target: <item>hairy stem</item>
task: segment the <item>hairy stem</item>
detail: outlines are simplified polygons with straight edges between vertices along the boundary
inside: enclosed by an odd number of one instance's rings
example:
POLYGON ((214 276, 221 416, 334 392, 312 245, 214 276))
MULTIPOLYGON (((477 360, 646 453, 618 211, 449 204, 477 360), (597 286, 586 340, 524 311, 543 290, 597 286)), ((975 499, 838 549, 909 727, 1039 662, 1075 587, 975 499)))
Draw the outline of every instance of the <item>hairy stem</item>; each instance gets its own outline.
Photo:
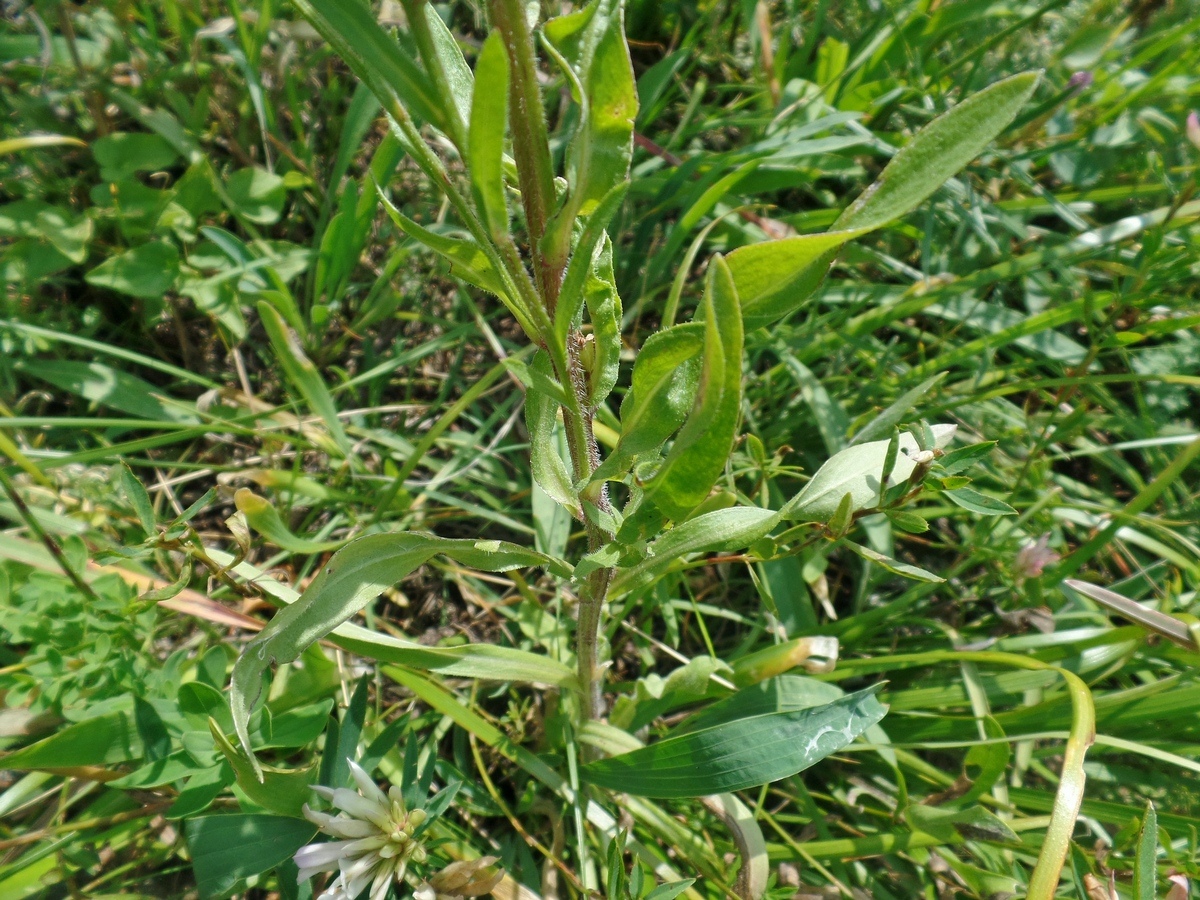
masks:
MULTIPOLYGON (((514 154, 529 237, 536 286, 544 312, 553 320, 567 259, 565 253, 545 254, 545 240, 556 207, 554 177, 533 41, 521 0, 490 0, 488 7, 492 22, 504 40, 510 71, 510 122, 514 154)), ((568 336, 565 348, 551 326, 541 336, 568 397, 562 412, 575 481, 586 484, 600 462, 588 400, 588 374, 580 358, 577 335, 568 336)), ((576 650, 584 720, 593 720, 603 715, 600 631, 611 571, 604 569, 593 572, 580 588, 576 650)), ((582 499, 589 552, 598 550, 611 536, 599 520, 612 511, 603 484, 586 488, 582 499)))

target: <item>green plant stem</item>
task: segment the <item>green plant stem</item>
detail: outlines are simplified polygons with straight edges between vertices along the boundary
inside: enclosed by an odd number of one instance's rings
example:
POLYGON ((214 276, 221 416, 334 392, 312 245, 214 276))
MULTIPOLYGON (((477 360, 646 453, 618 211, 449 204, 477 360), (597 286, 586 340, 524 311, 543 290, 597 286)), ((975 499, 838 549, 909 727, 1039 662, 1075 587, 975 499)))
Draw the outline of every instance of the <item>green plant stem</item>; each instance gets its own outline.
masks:
POLYGON ((551 260, 543 255, 541 244, 555 209, 555 185, 545 117, 538 80, 534 47, 522 0, 493 0, 489 4, 490 18, 504 40, 510 68, 510 121, 515 159, 529 234, 537 285, 551 317, 556 306, 565 260, 551 260))
MULTIPOLYGON (((553 319, 566 263, 566 253, 545 254, 545 240, 556 205, 554 177, 533 42, 521 0, 490 0, 488 7, 491 19, 504 41, 510 70, 510 121, 514 156, 529 235, 535 280, 543 313, 553 319)), ((542 330, 542 343, 547 349, 568 397, 562 411, 575 482, 587 484, 600 461, 587 396, 588 375, 580 359, 578 335, 569 335, 564 348, 552 327, 542 330)), ((598 719, 603 715, 600 631, 611 572, 605 568, 591 574, 580 587, 576 650, 584 721, 598 719)), ((602 514, 612 513, 603 484, 587 488, 582 499, 589 552, 597 551, 611 536, 588 510, 588 506, 602 514)), ((509 269, 515 261, 506 259, 509 269)))

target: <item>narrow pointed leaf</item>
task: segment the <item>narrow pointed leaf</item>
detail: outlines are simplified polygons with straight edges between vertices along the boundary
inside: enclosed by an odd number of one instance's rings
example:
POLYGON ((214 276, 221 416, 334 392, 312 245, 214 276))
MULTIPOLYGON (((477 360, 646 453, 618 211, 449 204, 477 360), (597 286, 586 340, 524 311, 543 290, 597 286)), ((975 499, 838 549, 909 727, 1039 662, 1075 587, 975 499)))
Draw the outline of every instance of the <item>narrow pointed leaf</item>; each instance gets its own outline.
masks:
POLYGON ((476 62, 476 83, 471 106, 471 126, 468 139, 469 167, 473 193, 482 218, 492 234, 498 236, 508 234, 508 213, 502 164, 508 113, 508 63, 504 45, 499 32, 494 32, 484 43, 476 62))
POLYGON ((740 306, 729 270, 722 257, 718 254, 710 262, 702 308, 704 315, 705 341, 700 381, 695 405, 661 467, 646 486, 646 498, 675 521, 681 521, 705 499, 726 465, 736 432, 741 407, 743 334, 740 306))
POLYGON ((259 301, 258 310, 276 358, 288 381, 307 403, 310 408, 323 420, 338 450, 346 457, 350 452, 350 443, 338 417, 336 405, 316 367, 305 353, 298 337, 275 308, 265 301, 259 301))

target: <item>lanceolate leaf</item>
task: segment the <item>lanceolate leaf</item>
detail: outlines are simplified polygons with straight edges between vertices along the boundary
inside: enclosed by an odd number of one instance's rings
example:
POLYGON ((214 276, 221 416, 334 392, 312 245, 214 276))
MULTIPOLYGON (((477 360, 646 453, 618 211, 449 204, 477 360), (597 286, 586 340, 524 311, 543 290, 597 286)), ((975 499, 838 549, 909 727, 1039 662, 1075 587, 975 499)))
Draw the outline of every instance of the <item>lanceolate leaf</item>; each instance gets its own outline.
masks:
MULTIPOLYGON (((880 497, 880 484, 890 441, 884 440, 854 445, 836 454, 820 467, 808 484, 785 508, 787 517, 811 521, 828 521, 846 494, 851 495, 851 508, 855 511, 872 507, 880 497)), ((917 465, 910 456, 918 451, 918 445, 911 433, 905 432, 899 436, 899 451, 888 482, 888 488, 906 480, 917 465)), ((933 430, 938 447, 945 446, 953 436, 956 425, 934 425, 933 430)))
POLYGON ((496 236, 508 234, 508 217, 502 161, 508 113, 508 63, 503 42, 499 33, 494 31, 484 43, 476 62, 476 83, 471 106, 471 126, 468 139, 469 166, 473 191, 480 213, 490 232, 496 236))
POLYGON ((597 246, 608 237, 605 228, 623 201, 628 187, 628 182, 622 182, 609 191, 589 218, 577 242, 564 276, 555 313, 555 330, 559 341, 564 343, 571 328, 577 325, 576 319, 584 305, 584 295, 593 266, 597 246))
POLYGON ((698 384, 701 352, 704 345, 704 326, 699 323, 690 323, 659 332, 648 338, 636 357, 631 386, 621 405, 621 435, 617 447, 595 472, 594 480, 621 477, 640 455, 657 451, 682 424, 693 404, 698 384))
POLYGON ((662 798, 694 797, 748 789, 793 775, 851 743, 862 732, 882 719, 887 708, 875 698, 879 685, 814 708, 752 716, 668 738, 638 750, 588 764, 580 772, 586 780, 601 787, 634 795, 662 798))
POLYGON ((840 245, 889 223, 914 209, 963 168, 1009 125, 1030 97, 1040 76, 1032 71, 1004 79, 975 94, 923 128, 890 161, 877 181, 843 212, 828 233, 794 237, 742 248, 730 254, 729 262, 742 301, 746 328, 762 327, 798 308, 822 281, 840 245))
POLYGON ((743 340, 742 320, 738 298, 729 269, 720 255, 715 255, 709 265, 706 288, 701 308, 704 315, 705 341, 701 374, 695 405, 662 466, 646 486, 646 498, 672 519, 680 521, 706 498, 725 466, 733 443, 740 414, 743 340))
MULTIPOLYGON (((576 516, 582 514, 579 499, 572 486, 572 479, 562 458, 557 451, 559 442, 556 437, 558 401, 546 392, 531 387, 526 391, 525 408, 526 423, 530 436, 530 453, 533 478, 547 495, 570 510, 576 516)), ((540 350, 529 367, 534 372, 538 372, 552 379, 551 364, 548 355, 540 350)))
POLYGON ((568 229, 576 215, 590 215, 609 191, 627 178, 632 151, 633 123, 637 113, 638 100, 633 71, 624 34, 623 3, 619 0, 595 0, 580 12, 546 22, 545 36, 572 68, 582 90, 580 123, 571 141, 567 156, 568 179, 572 193, 561 223, 568 229))
POLYGON ((893 157, 876 182, 845 210, 835 223, 834 229, 862 228, 871 229, 887 224, 912 210, 977 156, 1013 120, 1032 94, 1041 73, 1029 72, 1006 78, 973 95, 925 127, 893 157))
POLYGON ((588 369, 588 404, 596 407, 607 398, 615 385, 618 377, 621 346, 621 324, 622 308, 613 270, 613 250, 611 241, 606 234, 596 251, 586 284, 585 295, 594 343, 594 351, 588 369))
POLYGON ((297 658, 309 645, 325 637, 382 593, 436 555, 443 554, 467 566, 487 571, 505 571, 521 567, 543 566, 567 578, 571 570, 566 563, 516 545, 495 541, 452 540, 424 534, 382 534, 360 538, 336 553, 299 598, 275 616, 266 628, 249 643, 233 670, 230 699, 235 729, 244 750, 250 747, 248 721, 261 689, 261 676, 271 663, 285 664, 297 658))

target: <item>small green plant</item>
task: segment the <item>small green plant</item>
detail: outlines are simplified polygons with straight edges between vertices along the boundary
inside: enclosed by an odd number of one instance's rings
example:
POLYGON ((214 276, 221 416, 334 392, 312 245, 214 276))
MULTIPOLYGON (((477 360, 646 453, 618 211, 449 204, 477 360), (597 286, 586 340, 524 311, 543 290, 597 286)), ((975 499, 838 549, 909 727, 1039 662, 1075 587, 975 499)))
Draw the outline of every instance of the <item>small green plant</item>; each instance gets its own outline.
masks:
MULTIPOLYGON (((635 721, 641 702, 660 712, 707 695, 710 683, 742 688, 699 714, 699 722, 645 747, 630 748, 630 735, 603 722, 613 699, 605 683, 609 617, 708 552, 737 553, 749 560, 777 560, 819 542, 841 542, 869 561, 909 577, 936 582, 940 577, 848 540, 857 519, 882 512, 905 531, 926 528, 920 516, 903 508, 928 491, 944 490, 952 502, 988 516, 1013 510, 969 488, 962 474, 987 445, 946 451, 955 428, 918 423, 902 431, 916 397, 888 410, 815 473, 803 490, 774 509, 750 502, 723 483, 742 415, 744 335, 799 309, 822 281, 841 246, 909 213, 985 148, 1015 117, 1037 86, 1037 74, 1012 76, 969 98, 918 133, 828 231, 751 244, 708 260, 702 295, 689 323, 665 322, 637 351, 618 419, 605 404, 621 376, 621 301, 614 278, 614 245, 605 231, 627 192, 637 98, 619 1, 597 0, 568 15, 535 24, 519 0, 493 0, 486 7, 493 28, 471 68, 435 10, 422 0, 405 0, 408 28, 398 43, 362 5, 323 0, 297 0, 297 6, 379 99, 395 141, 447 200, 460 232, 431 231, 404 215, 389 199, 386 180, 374 186, 397 228, 451 262, 456 274, 503 303, 528 338, 534 355, 509 360, 510 372, 522 383, 536 487, 576 521, 587 539, 572 557, 507 543, 411 533, 376 534, 357 539, 336 553, 304 592, 279 612, 234 665, 231 690, 233 726, 256 781, 265 775, 251 751, 250 724, 269 665, 288 663, 329 634, 363 654, 455 676, 555 686, 563 694, 582 759, 570 762, 570 790, 589 784, 633 795, 674 798, 722 796, 792 775, 843 747, 878 723, 886 711, 870 689, 817 704, 777 691, 753 692, 803 659, 794 642, 736 670, 718 663, 617 701, 625 722, 635 721), (482 572, 541 567, 576 608, 572 655, 544 656, 498 646, 465 645, 435 656, 346 623, 380 593, 437 555, 482 572), (552 151, 542 79, 548 71, 571 99, 557 146, 552 151), (595 435, 600 422, 617 436, 606 456, 595 435)), ((243 491, 238 505, 252 527, 278 534, 279 519, 261 499, 243 491)), ((260 304, 273 344, 301 346, 290 325, 264 302, 260 304)), ((1037 876, 1051 893, 1067 847, 1050 843, 1037 876)), ((299 352, 294 383, 322 410, 320 379, 304 378, 299 352)), ((766 884, 755 883, 746 892, 760 897, 766 884)))

